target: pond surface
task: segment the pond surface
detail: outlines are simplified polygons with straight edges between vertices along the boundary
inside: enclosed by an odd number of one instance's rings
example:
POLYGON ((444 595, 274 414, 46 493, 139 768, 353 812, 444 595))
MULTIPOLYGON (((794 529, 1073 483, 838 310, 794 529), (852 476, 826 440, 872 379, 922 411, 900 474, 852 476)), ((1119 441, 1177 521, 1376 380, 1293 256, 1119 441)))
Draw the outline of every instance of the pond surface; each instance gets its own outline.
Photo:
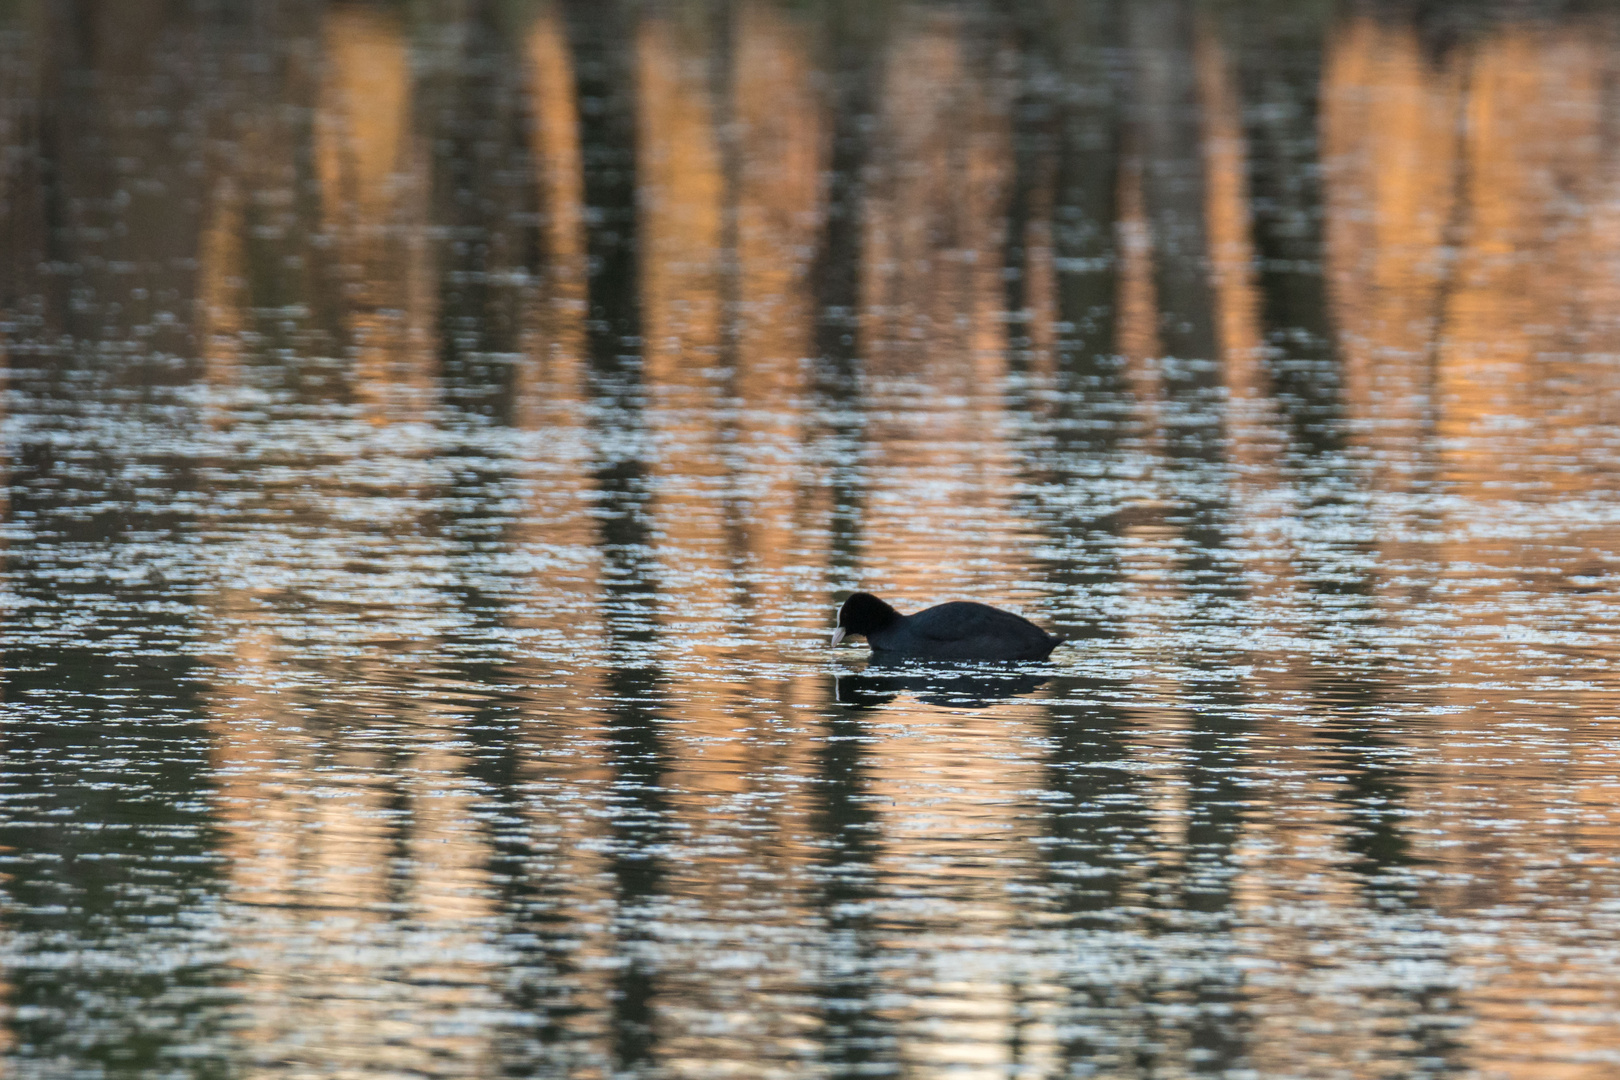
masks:
POLYGON ((0 335, 6 364, 0 756, 0 1072, 7 1077, 1127 1078, 1608 1078, 1620 1068, 1620 18, 1528 4, 1488 19, 1472 4, 904 3, 51 3, 0 4, 0 335), (863 587, 907 610, 964 597, 1012 608, 1072 639, 1047 663, 991 671, 868 667, 865 648, 826 648, 835 603, 863 587))

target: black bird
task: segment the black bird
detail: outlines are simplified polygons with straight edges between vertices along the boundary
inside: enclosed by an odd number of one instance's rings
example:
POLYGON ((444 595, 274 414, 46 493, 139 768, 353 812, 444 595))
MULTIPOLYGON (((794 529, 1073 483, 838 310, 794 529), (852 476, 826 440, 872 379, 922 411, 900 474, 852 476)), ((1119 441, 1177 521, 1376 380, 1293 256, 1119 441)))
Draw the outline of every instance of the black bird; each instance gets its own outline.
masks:
POLYGON ((1020 616, 976 602, 958 601, 938 605, 908 616, 867 592, 857 592, 840 604, 830 645, 837 646, 847 635, 865 635, 877 658, 900 657, 923 659, 997 661, 1045 659, 1064 638, 1051 635, 1020 616))

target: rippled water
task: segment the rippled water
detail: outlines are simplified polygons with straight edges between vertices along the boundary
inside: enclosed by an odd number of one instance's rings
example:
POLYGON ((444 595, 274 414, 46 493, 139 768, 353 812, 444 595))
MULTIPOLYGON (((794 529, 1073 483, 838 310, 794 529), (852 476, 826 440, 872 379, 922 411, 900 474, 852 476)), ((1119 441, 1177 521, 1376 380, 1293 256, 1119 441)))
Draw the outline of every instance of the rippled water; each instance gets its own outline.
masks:
POLYGON ((1110 4, 442 3, 67 4, 0 4, 0 327, 6 366, 0 814, 0 1073, 7 1077, 194 1076, 1593 1078, 1620 1076, 1620 427, 1620 20, 1551 6, 1110 4), (1049 663, 990 670, 867 666, 864 648, 826 649, 835 603, 859 586, 911 609, 962 597, 1008 606, 1073 639, 1049 663))

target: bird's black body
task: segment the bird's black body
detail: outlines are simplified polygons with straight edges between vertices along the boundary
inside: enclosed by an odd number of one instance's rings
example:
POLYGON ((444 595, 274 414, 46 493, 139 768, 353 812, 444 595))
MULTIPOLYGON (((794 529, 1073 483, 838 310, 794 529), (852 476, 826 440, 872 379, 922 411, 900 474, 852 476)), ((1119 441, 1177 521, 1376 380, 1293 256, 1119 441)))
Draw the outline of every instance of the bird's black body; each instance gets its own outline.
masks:
POLYGON ((865 635, 877 658, 912 658, 938 660, 987 661, 1044 660, 1063 639, 1047 633, 1021 616, 976 602, 959 601, 938 605, 907 616, 869 593, 853 593, 839 608, 834 646, 847 634, 865 635))

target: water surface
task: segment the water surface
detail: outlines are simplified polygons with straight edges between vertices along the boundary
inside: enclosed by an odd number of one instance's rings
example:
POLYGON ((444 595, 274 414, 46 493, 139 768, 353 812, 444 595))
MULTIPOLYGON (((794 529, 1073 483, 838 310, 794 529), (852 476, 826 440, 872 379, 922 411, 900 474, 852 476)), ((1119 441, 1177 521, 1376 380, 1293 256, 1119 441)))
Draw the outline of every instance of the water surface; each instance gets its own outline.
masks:
POLYGON ((1133 3, 452 3, 56 4, 0 4, 0 338, 5 353, 0 856, 0 1070, 8 1077, 1286 1078, 1611 1077, 1620 1071, 1620 497, 1620 98, 1620 21, 1554 6, 1133 3), (909 609, 961 597, 1009 606, 1073 639, 1047 664, 991 673, 867 668, 864 649, 825 649, 834 604, 859 586, 909 609))

